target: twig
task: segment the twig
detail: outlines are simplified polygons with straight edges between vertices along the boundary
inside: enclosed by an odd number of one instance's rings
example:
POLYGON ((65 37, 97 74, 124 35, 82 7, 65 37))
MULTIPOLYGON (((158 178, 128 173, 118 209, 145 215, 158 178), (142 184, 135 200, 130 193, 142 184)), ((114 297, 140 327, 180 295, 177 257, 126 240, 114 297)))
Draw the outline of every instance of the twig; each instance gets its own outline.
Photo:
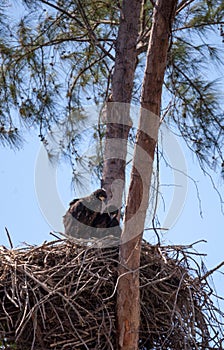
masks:
POLYGON ((6 226, 5 229, 9 242, 11 250, 12 248, 13 250, 13 244, 8 230, 6 226))
POLYGON ((196 278, 196 280, 200 280, 200 281, 204 280, 211 275, 216 271, 220 269, 224 264, 224 261, 221 262, 221 263, 216 266, 216 267, 212 269, 207 272, 201 277, 196 278))
MULTIPOLYGON (((90 246, 85 246, 86 242, 61 239, 61 240, 45 243, 39 246, 32 246, 13 250, 1 249, 0 278, 0 292, 2 303, 0 303, 0 341, 7 339, 5 347, 15 343, 19 349, 27 348, 32 349, 50 349, 56 347, 62 349, 115 349, 116 329, 115 318, 117 286, 120 278, 135 271, 128 270, 118 277, 118 247, 109 247, 104 245, 99 250, 96 243, 89 242, 90 246)), ((224 338, 223 324, 220 320, 221 315, 214 302, 214 293, 209 285, 206 277, 224 265, 223 262, 200 278, 196 279, 195 275, 200 276, 201 270, 197 262, 192 256, 201 254, 195 252, 194 245, 205 240, 201 240, 187 246, 180 245, 166 246, 153 246, 146 242, 142 241, 141 265, 138 270, 140 275, 141 317, 140 342, 145 348, 149 338, 155 348, 160 349, 171 348, 175 350, 187 348, 208 348, 211 343, 217 348, 224 338)))
POLYGON ((60 239, 60 237, 55 234, 56 233, 50 232, 49 234, 58 239, 60 239))

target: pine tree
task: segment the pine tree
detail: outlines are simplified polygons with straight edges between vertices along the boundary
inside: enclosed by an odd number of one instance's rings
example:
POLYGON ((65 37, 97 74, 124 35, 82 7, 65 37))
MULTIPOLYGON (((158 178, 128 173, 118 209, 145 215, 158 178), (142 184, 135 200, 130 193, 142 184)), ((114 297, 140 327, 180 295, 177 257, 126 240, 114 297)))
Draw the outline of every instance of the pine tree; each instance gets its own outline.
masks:
POLYGON ((18 128, 17 124, 19 119, 25 125, 38 127, 41 141, 49 148, 47 135, 56 123, 65 128, 66 132, 59 145, 64 154, 70 158, 72 166, 75 167, 75 161, 80 161, 78 154, 78 127, 86 118, 83 108, 86 102, 92 100, 95 104, 106 103, 105 112, 106 127, 96 127, 96 140, 101 142, 105 135, 104 164, 98 169, 102 176, 102 183, 112 197, 110 190, 114 180, 120 179, 123 181, 119 191, 118 206, 122 205, 122 196, 125 177, 127 142, 131 127, 130 106, 131 101, 138 101, 141 107, 139 125, 135 140, 135 147, 129 192, 125 209, 123 233, 121 239, 117 310, 118 326, 118 348, 124 350, 138 349, 139 309, 139 269, 142 233, 148 204, 153 162, 159 126, 161 119, 178 130, 187 144, 196 154, 202 168, 206 171, 207 167, 223 169, 223 115, 220 98, 216 91, 216 82, 208 79, 205 64, 221 64, 221 43, 224 5, 222 1, 174 0, 140 1, 134 0, 113 1, 58 1, 54 3, 43 0, 38 1, 24 1, 26 15, 13 25, 7 21, 6 31, 0 40, 1 58, 1 85, 0 98, 2 107, 0 113, 0 133, 3 141, 17 144, 18 128), (122 139, 122 158, 108 159, 110 139, 122 139), (117 113, 122 119, 111 122, 117 113), (143 149, 149 157, 145 160, 141 153, 143 149), (216 40, 220 40, 220 45, 215 46, 216 40), (133 215, 137 218, 132 222, 133 215), (139 214, 135 214, 140 207, 139 214))

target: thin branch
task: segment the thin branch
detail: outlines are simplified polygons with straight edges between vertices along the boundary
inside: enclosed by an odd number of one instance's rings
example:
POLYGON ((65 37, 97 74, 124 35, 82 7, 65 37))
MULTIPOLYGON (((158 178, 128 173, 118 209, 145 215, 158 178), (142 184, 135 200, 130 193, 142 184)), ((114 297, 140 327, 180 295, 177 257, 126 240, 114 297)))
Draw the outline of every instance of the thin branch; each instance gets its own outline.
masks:
POLYGON ((67 16, 73 20, 75 20, 81 28, 85 29, 85 27, 81 21, 76 18, 77 17, 73 15, 67 11, 56 5, 50 2, 45 0, 41 0, 41 2, 53 8, 67 16))
POLYGON ((154 227, 156 228, 152 227, 154 228, 145 228, 144 231, 150 231, 150 230, 154 231, 155 229, 158 230, 165 231, 169 231, 169 228, 159 227, 154 227))
POLYGON ((209 107, 206 100, 200 90, 195 84, 188 76, 185 72, 176 65, 173 62, 173 66, 190 84, 190 86, 192 86, 198 94, 199 95, 201 100, 206 107, 206 108, 220 128, 222 129, 223 127, 219 120, 218 120, 213 112, 209 107))
POLYGON ((180 169, 177 168, 170 165, 168 161, 169 160, 166 160, 165 156, 162 152, 161 155, 163 159, 164 160, 166 165, 171 169, 180 173, 181 174, 182 174, 192 181, 195 187, 196 191, 197 198, 199 207, 199 212, 201 217, 203 217, 202 202, 200 196, 200 192, 197 183, 197 181, 192 177, 188 174, 180 169))
POLYGON ((80 70, 76 77, 75 78, 68 92, 68 96, 70 97, 69 102, 69 109, 71 106, 72 93, 80 77, 87 71, 97 63, 101 61, 105 58, 106 55, 105 54, 103 55, 97 59, 93 61, 87 66, 80 70))
POLYGON ((180 12, 187 6, 191 4, 191 3, 195 1, 196 0, 184 0, 182 1, 181 1, 177 8, 176 13, 176 15, 180 12))
POLYGON ((189 29, 193 28, 193 29, 202 27, 206 26, 209 27, 207 26, 219 25, 224 24, 224 21, 215 21, 211 22, 206 22, 197 24, 187 25, 182 27, 176 28, 173 29, 173 33, 174 32, 182 30, 189 29))
POLYGON ((114 57, 100 44, 98 39, 97 39, 95 34, 90 25, 87 17, 84 10, 82 5, 80 1, 78 0, 77 0, 80 13, 84 21, 85 25, 79 20, 78 20, 76 16, 73 15, 67 11, 56 5, 51 3, 50 2, 45 0, 41 0, 42 2, 43 3, 53 8, 76 21, 81 28, 86 29, 87 29, 91 40, 92 38, 94 43, 94 44, 102 50, 110 59, 114 61, 114 57))
POLYGON ((10 245, 10 248, 13 249, 13 244, 8 230, 6 226, 5 229, 10 245))
MULTIPOLYGON (((1 277, 0 291, 2 296, 0 306, 1 323, 4 327, 5 349, 14 341, 19 348, 29 347, 30 349, 43 348, 50 349, 52 345, 72 349, 86 348, 111 349, 115 348, 114 340, 116 336, 115 313, 117 284, 121 276, 117 276, 118 252, 118 247, 103 246, 107 249, 95 249, 93 245, 88 247, 84 241, 60 240, 39 245, 17 249, 11 251, 4 248, 1 252, 1 263, 0 267, 1 277), (48 324, 52 325, 49 333, 48 324), (28 340, 27 334, 31 334, 28 340)), ((189 246, 152 246, 146 242, 142 242, 142 264, 139 269, 141 290, 141 343, 146 344, 150 335, 154 343, 154 347, 159 349, 166 348, 179 349, 196 344, 195 348, 203 348, 208 341, 218 348, 219 341, 223 340, 223 324, 218 318, 221 313, 217 308, 213 299, 214 294, 205 276, 201 284, 200 275, 200 269, 195 261, 197 267, 191 267, 191 257, 194 253, 193 244, 189 246), (173 316, 176 322, 170 322, 173 316), (199 276, 198 281, 194 276, 199 276), (200 333, 200 339, 196 336, 200 333)), ((122 276, 134 273, 138 270, 127 269, 122 276)), ((220 268, 221 264, 216 269, 220 268)))
POLYGON ((87 17, 84 9, 80 0, 77 0, 77 4, 79 8, 80 12, 81 15, 86 26, 86 28, 89 34, 90 40, 91 38, 94 45, 95 45, 103 51, 108 57, 114 61, 115 60, 113 56, 100 44, 96 36, 94 31, 91 26, 87 17))
POLYGON ((224 267, 224 261, 223 261, 214 268, 205 273, 203 276, 198 278, 198 277, 194 280, 198 280, 196 281, 200 280, 200 281, 204 280, 211 275, 216 271, 219 270, 223 265, 224 267))

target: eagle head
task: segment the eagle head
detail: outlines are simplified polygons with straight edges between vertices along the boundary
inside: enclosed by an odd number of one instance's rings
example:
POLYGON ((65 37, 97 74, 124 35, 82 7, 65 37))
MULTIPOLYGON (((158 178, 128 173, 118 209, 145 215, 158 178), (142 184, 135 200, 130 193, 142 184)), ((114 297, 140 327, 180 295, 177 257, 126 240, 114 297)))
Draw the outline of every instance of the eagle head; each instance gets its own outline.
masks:
POLYGON ((93 194, 96 198, 102 201, 105 201, 107 199, 107 195, 105 190, 103 189, 99 189, 95 191, 94 190, 93 194))

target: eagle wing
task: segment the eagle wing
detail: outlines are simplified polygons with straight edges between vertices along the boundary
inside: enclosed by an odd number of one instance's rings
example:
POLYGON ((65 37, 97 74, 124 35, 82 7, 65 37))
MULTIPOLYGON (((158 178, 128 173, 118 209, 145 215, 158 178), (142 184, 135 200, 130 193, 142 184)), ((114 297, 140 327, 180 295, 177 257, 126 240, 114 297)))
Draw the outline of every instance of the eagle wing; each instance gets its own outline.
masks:
POLYGON ((80 199, 75 199, 70 203, 70 207, 67 212, 63 218, 63 221, 65 229, 65 234, 68 235, 79 238, 86 238, 86 239, 91 237, 91 231, 92 231, 91 227, 94 227, 94 221, 99 213, 101 209, 102 204, 100 200, 96 199, 93 195, 80 199))
POLYGON ((70 206, 69 211, 75 219, 79 220, 81 222, 86 223, 82 221, 84 220, 85 222, 86 214, 86 208, 83 204, 82 200, 79 200, 70 206))
POLYGON ((97 213, 97 214, 94 220, 93 221, 93 227, 100 228, 105 228, 109 227, 111 220, 111 219, 108 213, 97 213))
POLYGON ((75 203, 70 207, 69 211, 75 219, 84 224, 89 226, 93 226, 93 222, 96 217, 98 214, 99 207, 99 203, 93 203, 84 199, 82 200, 80 200, 75 203))
POLYGON ((115 216, 111 215, 110 215, 106 212, 102 213, 98 213, 93 222, 92 226, 96 227, 97 229, 98 230, 94 231, 94 235, 98 238, 102 238, 107 236, 111 236, 111 235, 117 238, 120 238, 121 233, 121 229, 119 223, 119 222, 115 216))

